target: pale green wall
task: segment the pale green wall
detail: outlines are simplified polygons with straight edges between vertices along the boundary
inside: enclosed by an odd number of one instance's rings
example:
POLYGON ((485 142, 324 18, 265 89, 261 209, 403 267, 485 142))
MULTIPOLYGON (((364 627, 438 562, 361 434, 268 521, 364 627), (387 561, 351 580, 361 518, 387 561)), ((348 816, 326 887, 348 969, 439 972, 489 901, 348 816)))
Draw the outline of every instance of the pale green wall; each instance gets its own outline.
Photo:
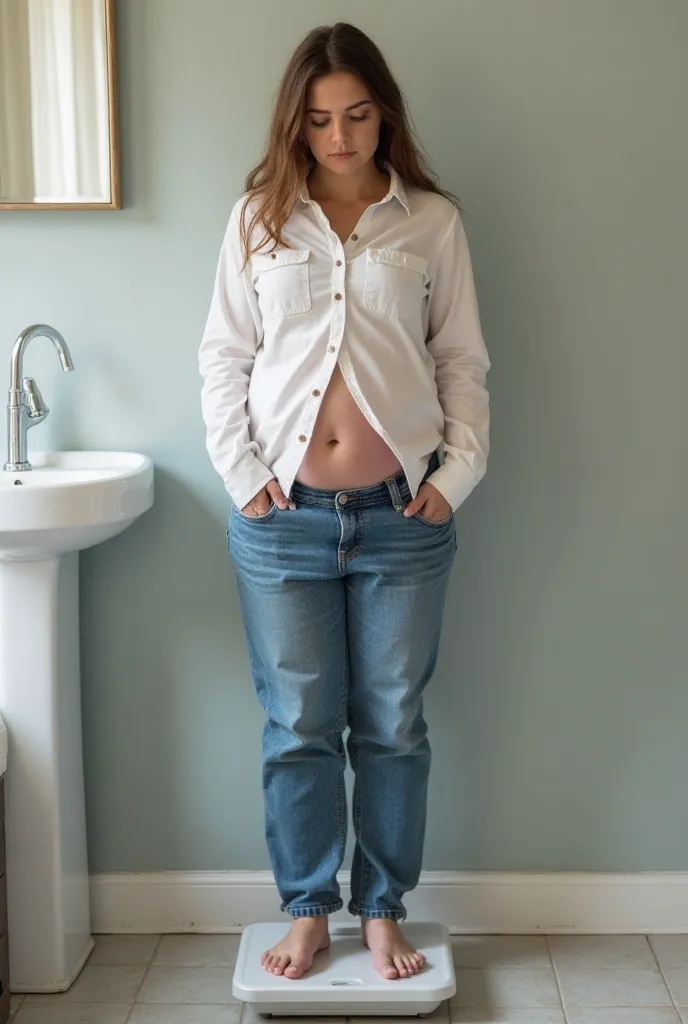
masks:
POLYGON ((120 213, 0 213, 0 330, 7 359, 18 330, 39 319, 55 324, 71 344, 78 372, 62 378, 47 343, 37 343, 28 361, 53 409, 49 422, 33 431, 33 446, 119 447, 147 452, 157 464, 157 506, 129 532, 82 557, 83 690, 90 851, 93 870, 265 868, 259 757, 261 717, 248 675, 232 578, 225 554, 225 494, 205 455, 196 362, 225 218, 261 145, 273 89, 290 50, 312 26, 345 18, 368 30, 385 51, 408 96, 418 129, 447 187, 459 193, 465 209, 486 340, 492 357, 493 449, 487 477, 458 515, 460 552, 453 579, 439 670, 425 702, 435 747, 425 867, 482 870, 688 870, 688 820, 685 809, 688 631, 687 347, 686 266, 688 155, 683 108, 688 90, 688 7, 683 0, 266 0, 258 4, 208 0, 122 0, 119 36, 125 210, 120 213))

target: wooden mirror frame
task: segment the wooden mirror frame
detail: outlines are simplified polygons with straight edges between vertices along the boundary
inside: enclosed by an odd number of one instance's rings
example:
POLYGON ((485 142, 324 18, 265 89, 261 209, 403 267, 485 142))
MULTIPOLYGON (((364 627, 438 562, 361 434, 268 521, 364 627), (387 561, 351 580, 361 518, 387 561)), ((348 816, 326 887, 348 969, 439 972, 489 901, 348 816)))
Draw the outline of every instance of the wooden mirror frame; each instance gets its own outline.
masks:
POLYGON ((0 202, 0 210, 122 210, 120 146, 117 95, 116 52, 116 35, 115 0, 102 0, 105 6, 106 52, 108 83, 109 171, 110 169, 110 202, 92 202, 10 203, 0 202))

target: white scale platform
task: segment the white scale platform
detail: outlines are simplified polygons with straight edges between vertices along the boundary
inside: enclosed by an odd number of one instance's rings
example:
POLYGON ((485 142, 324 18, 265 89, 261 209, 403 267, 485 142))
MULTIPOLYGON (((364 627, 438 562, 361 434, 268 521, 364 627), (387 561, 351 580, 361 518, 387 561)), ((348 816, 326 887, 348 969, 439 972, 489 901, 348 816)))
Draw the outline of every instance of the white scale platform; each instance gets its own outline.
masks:
POLYGON ((445 1000, 453 996, 457 990, 448 929, 440 924, 405 922, 402 926, 405 936, 426 958, 427 966, 418 975, 387 981, 374 970, 370 951, 362 945, 360 923, 330 923, 331 947, 316 954, 313 966, 302 978, 293 980, 271 974, 262 968, 260 955, 281 940, 289 930, 290 923, 254 923, 244 929, 239 947, 233 981, 233 995, 261 1014, 279 1016, 374 1016, 412 1016, 430 1014, 445 1000))

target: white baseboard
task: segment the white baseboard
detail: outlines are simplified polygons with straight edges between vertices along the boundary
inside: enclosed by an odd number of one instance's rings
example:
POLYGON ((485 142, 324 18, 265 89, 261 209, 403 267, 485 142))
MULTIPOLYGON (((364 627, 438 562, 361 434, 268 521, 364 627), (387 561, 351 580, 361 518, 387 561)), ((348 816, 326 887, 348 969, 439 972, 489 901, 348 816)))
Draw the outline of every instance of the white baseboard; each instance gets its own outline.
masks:
MULTIPOLYGON (((688 933, 688 872, 638 873, 475 873, 427 871, 406 901, 409 919, 442 922, 455 934, 652 933, 688 933)), ((91 875, 91 909, 93 933, 214 933, 237 932, 251 922, 289 919, 280 912, 277 891, 270 871, 232 871, 220 872, 108 873, 91 875)), ((344 873, 340 880, 345 906, 348 899, 348 879, 344 873)), ((344 909, 333 916, 333 920, 352 920, 344 909)))

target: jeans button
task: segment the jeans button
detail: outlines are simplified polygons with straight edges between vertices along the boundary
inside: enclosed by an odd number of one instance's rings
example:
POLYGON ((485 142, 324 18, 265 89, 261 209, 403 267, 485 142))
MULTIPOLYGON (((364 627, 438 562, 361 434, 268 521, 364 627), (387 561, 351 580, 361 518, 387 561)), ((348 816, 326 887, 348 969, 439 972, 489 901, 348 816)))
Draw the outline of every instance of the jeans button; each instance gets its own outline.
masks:
POLYGON ((345 505, 347 504, 349 500, 349 496, 345 494, 343 494, 339 496, 338 501, 340 505, 345 505))

